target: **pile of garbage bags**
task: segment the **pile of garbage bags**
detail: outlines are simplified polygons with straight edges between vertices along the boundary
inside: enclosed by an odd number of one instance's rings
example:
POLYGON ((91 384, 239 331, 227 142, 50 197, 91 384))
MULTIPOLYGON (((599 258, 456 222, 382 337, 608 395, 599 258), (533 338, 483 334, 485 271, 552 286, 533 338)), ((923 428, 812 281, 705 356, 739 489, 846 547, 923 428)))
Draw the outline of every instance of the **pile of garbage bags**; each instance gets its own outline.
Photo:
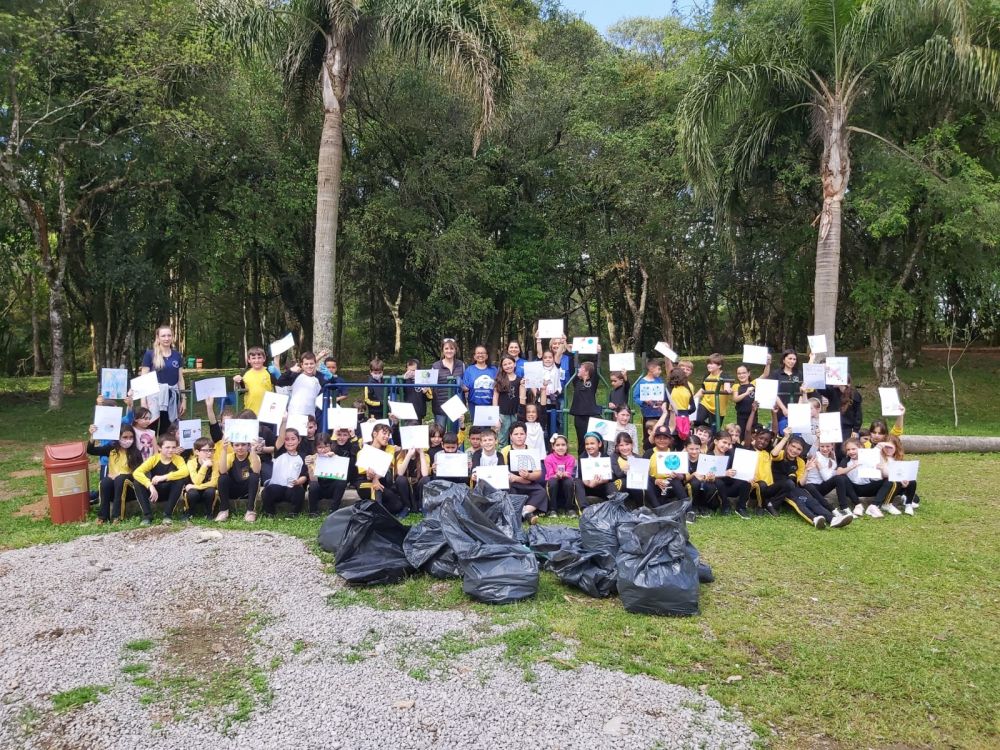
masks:
POLYGON ((619 594, 626 611, 662 615, 694 615, 699 613, 699 584, 714 581, 712 573, 688 538, 685 519, 688 503, 675 502, 658 508, 627 509, 625 494, 585 509, 578 527, 537 525, 524 532, 522 510, 526 498, 480 483, 475 489, 441 480, 427 483, 423 496, 424 520, 408 528, 377 503, 364 501, 329 514, 319 533, 319 545, 334 555, 337 573, 353 586, 392 583, 420 571, 437 578, 462 578, 464 592, 477 601, 499 604, 522 600, 537 593, 540 565, 554 574, 563 582, 599 599, 619 594))

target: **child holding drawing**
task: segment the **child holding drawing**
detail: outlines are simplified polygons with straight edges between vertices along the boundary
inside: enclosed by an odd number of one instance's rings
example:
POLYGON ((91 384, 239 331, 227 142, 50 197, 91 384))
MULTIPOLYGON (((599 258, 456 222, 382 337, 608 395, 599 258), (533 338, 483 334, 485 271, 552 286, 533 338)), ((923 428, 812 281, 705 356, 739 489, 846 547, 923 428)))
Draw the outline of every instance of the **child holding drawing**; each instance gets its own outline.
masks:
MULTIPOLYGON (((135 430, 129 425, 123 424, 117 441, 102 441, 104 445, 98 445, 92 440, 87 443, 87 451, 89 455, 100 456, 107 459, 107 473, 99 482, 99 504, 97 524, 103 524, 112 519, 116 522, 120 519, 122 507, 127 489, 126 481, 131 479, 133 472, 142 464, 143 460, 136 444, 135 430)), ((91 425, 89 431, 92 436, 97 430, 96 425, 91 425)))

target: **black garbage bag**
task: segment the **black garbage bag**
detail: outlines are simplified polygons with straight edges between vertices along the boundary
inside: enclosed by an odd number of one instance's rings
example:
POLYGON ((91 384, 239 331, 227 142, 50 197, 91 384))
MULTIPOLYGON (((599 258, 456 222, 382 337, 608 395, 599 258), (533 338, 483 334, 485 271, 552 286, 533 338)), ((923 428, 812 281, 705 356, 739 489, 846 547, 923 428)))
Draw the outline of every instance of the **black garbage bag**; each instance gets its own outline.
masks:
POLYGON ((436 517, 428 517, 412 527, 403 542, 403 551, 410 564, 415 568, 439 579, 455 578, 460 576, 457 558, 445 540, 442 530, 440 519, 436 517))
POLYGON ((527 534, 524 530, 522 514, 528 496, 513 494, 505 490, 495 489, 486 482, 481 481, 470 492, 470 497, 473 503, 503 532, 511 539, 521 544, 526 544, 528 540, 527 534))
POLYGON ((561 582, 577 587, 594 598, 604 598, 612 595, 616 592, 617 574, 615 560, 611 555, 603 552, 588 552, 577 549, 562 549, 551 554, 546 567, 556 575, 561 582))
POLYGON ((479 601, 498 604, 521 600, 537 594, 539 570, 537 561, 529 548, 514 541, 489 518, 471 496, 465 499, 445 503, 441 508, 440 517, 444 538, 456 555, 463 579, 463 591, 479 601))
POLYGON ((585 509, 580 518, 579 525, 583 549, 596 552, 603 552, 613 557, 617 554, 619 545, 617 533, 618 526, 624 522, 633 520, 637 517, 626 508, 627 493, 618 493, 614 498, 585 509))
POLYGON ((628 612, 663 615, 694 615, 699 613, 699 583, 697 566, 687 550, 683 517, 679 520, 673 517, 651 517, 644 513, 642 520, 621 524, 618 530, 620 549, 616 558, 617 588, 624 607, 628 612))
POLYGON ((537 554, 545 556, 563 549, 577 549, 581 547, 581 531, 575 527, 556 525, 540 525, 530 526, 528 534, 528 546, 537 554))
POLYGON ((403 543, 409 529, 384 508, 382 504, 370 501, 361 501, 352 506, 353 513, 350 518, 338 551, 335 556, 336 572, 351 585, 370 585, 394 583, 414 572, 403 551, 403 543))
POLYGON ((429 516, 436 512, 449 499, 463 498, 470 493, 470 489, 467 485, 443 480, 432 480, 425 485, 422 494, 422 506, 424 514, 429 516))
POLYGON ((700 558, 700 554, 697 548, 688 541, 686 544, 686 550, 688 554, 694 562, 697 569, 699 581, 702 583, 710 583, 714 582, 714 575, 710 566, 700 558))
POLYGON ((329 514, 324 520, 318 535, 318 544, 324 550, 336 556, 343 539, 348 523, 354 512, 354 506, 348 506, 329 514))

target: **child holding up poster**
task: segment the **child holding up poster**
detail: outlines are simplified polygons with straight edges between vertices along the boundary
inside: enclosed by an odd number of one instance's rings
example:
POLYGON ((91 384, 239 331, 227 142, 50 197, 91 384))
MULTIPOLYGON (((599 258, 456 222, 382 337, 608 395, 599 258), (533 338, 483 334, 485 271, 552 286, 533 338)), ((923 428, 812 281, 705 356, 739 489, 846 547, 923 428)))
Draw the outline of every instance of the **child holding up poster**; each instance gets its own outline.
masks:
MULTIPOLYGON (((131 426, 123 424, 118 439, 114 441, 102 441, 104 445, 98 445, 92 440, 87 443, 87 454, 107 458, 107 473, 99 481, 99 505, 97 521, 98 525, 106 523, 113 518, 116 523, 120 518, 124 495, 127 490, 126 481, 132 478, 132 473, 144 462, 138 450, 135 431, 131 426)), ((90 425, 90 434, 93 435, 97 429, 96 425, 90 425)))
POLYGON ((881 459, 877 465, 885 481, 879 490, 875 502, 883 512, 892 515, 900 515, 901 511, 894 505, 894 500, 901 500, 904 507, 903 513, 912 516, 919 505, 916 481, 891 481, 889 474, 890 465, 896 461, 904 461, 905 453, 900 439, 896 434, 890 433, 877 447, 881 450, 881 459))

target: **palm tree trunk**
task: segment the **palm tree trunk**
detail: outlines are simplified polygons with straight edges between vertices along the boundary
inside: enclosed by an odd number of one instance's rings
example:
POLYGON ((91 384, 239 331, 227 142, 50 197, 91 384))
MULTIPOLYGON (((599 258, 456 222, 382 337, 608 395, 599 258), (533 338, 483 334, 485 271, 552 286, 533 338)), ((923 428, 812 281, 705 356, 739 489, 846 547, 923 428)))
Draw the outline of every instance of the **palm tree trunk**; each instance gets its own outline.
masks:
POLYGON ((835 355, 837 308, 838 302, 842 204, 850 176, 850 161, 846 125, 847 113, 841 102, 829 102, 827 106, 828 119, 824 137, 824 152, 820 167, 824 198, 818 233, 814 287, 814 333, 827 335, 828 355, 835 355))
POLYGON ((340 185, 343 155, 343 108, 333 88, 330 73, 324 64, 323 84, 324 118, 318 158, 317 193, 314 268, 313 313, 313 349, 318 350, 333 350, 334 339, 335 307, 336 251, 340 185))

